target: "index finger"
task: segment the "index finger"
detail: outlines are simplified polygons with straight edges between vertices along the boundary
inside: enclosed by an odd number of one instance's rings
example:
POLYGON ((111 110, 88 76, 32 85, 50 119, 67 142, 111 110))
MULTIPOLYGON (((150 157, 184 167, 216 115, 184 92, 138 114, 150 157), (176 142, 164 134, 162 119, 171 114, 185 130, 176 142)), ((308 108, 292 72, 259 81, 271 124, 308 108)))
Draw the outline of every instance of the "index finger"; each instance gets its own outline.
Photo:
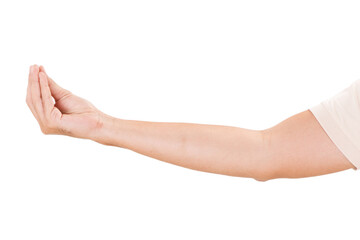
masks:
POLYGON ((43 111, 42 103, 41 99, 41 95, 39 83, 39 68, 37 65, 33 65, 31 68, 29 78, 29 84, 31 97, 31 101, 35 111, 39 118, 42 119, 43 111))

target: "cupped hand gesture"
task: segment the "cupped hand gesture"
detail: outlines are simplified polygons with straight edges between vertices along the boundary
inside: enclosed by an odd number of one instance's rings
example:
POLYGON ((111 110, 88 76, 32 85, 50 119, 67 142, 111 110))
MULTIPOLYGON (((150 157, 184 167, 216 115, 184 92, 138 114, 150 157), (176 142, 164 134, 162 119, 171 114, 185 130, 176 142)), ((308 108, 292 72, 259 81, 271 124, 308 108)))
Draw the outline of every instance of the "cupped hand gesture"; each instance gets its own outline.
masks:
POLYGON ((93 134, 101 128, 104 114, 93 106, 90 102, 75 95, 69 91, 60 87, 49 77, 42 66, 34 65, 30 67, 29 79, 27 91, 26 103, 37 120, 43 133, 46 134, 59 134, 82 138, 91 138, 92 133, 93 134))

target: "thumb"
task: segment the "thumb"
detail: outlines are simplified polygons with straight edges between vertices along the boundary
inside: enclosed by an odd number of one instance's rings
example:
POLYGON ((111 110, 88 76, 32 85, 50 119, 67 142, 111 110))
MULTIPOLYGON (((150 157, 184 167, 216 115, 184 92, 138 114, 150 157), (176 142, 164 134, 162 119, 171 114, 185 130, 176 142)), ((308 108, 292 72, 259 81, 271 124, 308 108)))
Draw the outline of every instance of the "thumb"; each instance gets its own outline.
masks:
POLYGON ((40 66, 39 70, 41 71, 39 72, 44 72, 46 75, 48 79, 49 86, 51 93, 51 94, 54 98, 57 101, 66 96, 67 95, 71 94, 71 92, 61 87, 57 84, 56 84, 54 80, 47 75, 43 66, 40 66))

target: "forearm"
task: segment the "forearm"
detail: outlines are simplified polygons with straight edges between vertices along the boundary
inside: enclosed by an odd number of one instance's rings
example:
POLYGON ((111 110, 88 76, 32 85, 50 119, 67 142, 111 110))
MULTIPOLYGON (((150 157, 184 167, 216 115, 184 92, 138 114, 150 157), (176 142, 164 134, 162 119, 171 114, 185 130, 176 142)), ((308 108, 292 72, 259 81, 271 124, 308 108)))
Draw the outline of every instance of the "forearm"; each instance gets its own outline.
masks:
POLYGON ((101 143, 107 145, 122 147, 156 159, 188 168, 203 171, 228 175, 246 177, 259 178, 261 169, 265 159, 264 155, 263 132, 259 131, 227 126, 186 123, 164 122, 154 122, 127 120, 108 117, 104 120, 102 128, 93 140, 101 143))

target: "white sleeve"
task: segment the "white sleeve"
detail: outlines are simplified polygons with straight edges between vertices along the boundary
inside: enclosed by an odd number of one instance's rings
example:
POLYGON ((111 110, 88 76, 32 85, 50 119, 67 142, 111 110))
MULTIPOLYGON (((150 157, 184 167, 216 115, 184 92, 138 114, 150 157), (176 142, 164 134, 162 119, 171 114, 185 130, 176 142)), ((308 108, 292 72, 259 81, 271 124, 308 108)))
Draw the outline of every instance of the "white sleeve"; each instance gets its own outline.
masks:
POLYGON ((359 79, 331 98, 325 100, 309 109, 314 115, 322 127, 333 142, 344 155, 354 166, 354 170, 360 169, 360 79, 359 79))

